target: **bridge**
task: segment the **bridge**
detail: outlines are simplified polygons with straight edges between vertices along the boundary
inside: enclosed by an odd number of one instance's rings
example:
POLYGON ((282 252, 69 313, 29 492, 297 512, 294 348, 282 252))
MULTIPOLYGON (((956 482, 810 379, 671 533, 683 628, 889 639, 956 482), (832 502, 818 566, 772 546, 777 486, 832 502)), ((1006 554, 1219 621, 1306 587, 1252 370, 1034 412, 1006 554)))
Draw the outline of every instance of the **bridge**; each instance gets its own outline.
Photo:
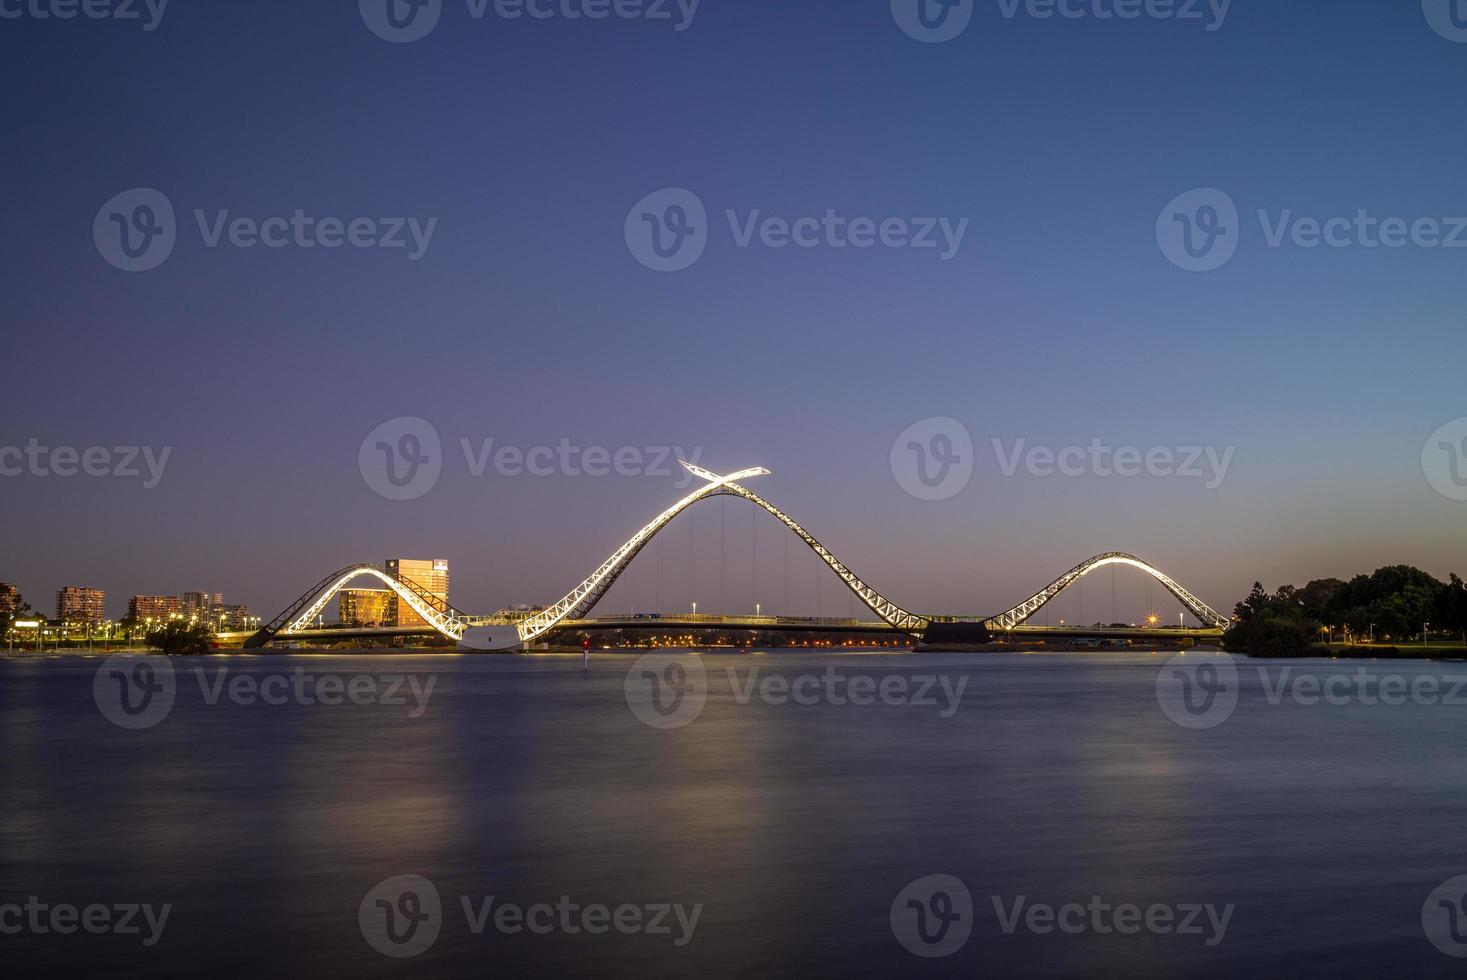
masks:
MULTIPOLYGON (((245 648, 260 648, 273 641, 322 635, 311 627, 332 599, 351 582, 364 577, 375 578, 392 590, 434 631, 470 650, 493 651, 521 650, 558 632, 588 627, 585 618, 637 556, 664 527, 697 502, 717 496, 736 496, 762 509, 806 545, 877 619, 867 625, 873 630, 904 635, 927 643, 981 643, 998 634, 1037 630, 1024 624, 1064 591, 1095 570, 1112 565, 1132 566, 1155 579, 1204 627, 1190 635, 1217 638, 1230 621, 1150 563, 1124 552, 1109 552, 1085 560, 1013 608, 995 615, 969 618, 918 614, 903 608, 866 583, 796 521, 738 482, 770 474, 763 466, 720 476, 689 462, 681 464, 703 484, 654 517, 557 603, 512 623, 496 617, 466 614, 411 581, 392 576, 375 564, 353 564, 324 577, 283 612, 246 641, 245 648)), ((1149 630, 1147 636, 1175 638, 1184 634, 1177 630, 1149 630)), ((662 624, 661 620, 631 620, 641 625, 662 624)), ((669 619, 669 626, 687 617, 669 619)))

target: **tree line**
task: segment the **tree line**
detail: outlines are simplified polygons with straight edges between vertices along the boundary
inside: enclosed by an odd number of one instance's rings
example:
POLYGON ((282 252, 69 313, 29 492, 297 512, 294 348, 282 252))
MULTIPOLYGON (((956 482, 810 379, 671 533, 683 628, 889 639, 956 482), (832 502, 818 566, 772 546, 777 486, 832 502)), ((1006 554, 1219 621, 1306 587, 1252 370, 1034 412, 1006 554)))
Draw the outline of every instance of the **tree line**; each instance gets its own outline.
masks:
POLYGON ((1264 656, 1305 656, 1325 638, 1386 641, 1404 641, 1430 632, 1461 636, 1467 629, 1467 586, 1453 573, 1446 583, 1411 565, 1391 565, 1346 581, 1335 578, 1313 580, 1300 589, 1286 584, 1272 594, 1256 581, 1250 594, 1235 606, 1235 623, 1223 634, 1226 649, 1264 656))

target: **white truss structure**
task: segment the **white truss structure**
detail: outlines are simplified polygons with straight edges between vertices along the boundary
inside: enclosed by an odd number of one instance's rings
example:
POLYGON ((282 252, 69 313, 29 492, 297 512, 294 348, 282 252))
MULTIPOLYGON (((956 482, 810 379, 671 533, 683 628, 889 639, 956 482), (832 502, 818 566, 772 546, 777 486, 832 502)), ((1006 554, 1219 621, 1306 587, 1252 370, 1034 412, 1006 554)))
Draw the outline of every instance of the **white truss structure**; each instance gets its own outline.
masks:
POLYGON ((364 564, 343 571, 317 597, 304 611, 277 632, 276 636, 292 636, 309 632, 309 626, 336 595, 350 582, 365 575, 377 578, 400 597, 437 632, 456 641, 460 639, 470 624, 468 620, 451 609, 441 609, 426 601, 423 594, 408 587, 398 579, 387 574, 375 565, 364 564))
MULTIPOLYGON (((881 620, 897 630, 919 637, 934 620, 905 610, 866 584, 796 521, 736 481, 769 474, 769 470, 756 466, 723 477, 686 461, 681 465, 706 483, 663 511, 620 547, 587 578, 555 604, 514 625, 521 644, 531 643, 569 620, 583 619, 654 536, 685 510, 702 499, 717 495, 738 496, 763 509, 810 547, 852 593, 881 620)), ((258 636, 263 642, 271 636, 307 635, 311 623, 347 584, 362 576, 374 576, 406 602, 434 631, 459 642, 470 628, 500 624, 492 617, 467 616, 416 587, 393 577, 374 564, 353 566, 325 579, 258 636)), ((1123 564, 1138 568, 1160 582, 1194 617, 1211 628, 1227 628, 1229 621, 1157 568, 1129 554, 1114 552, 1096 556, 1070 570, 1043 590, 1009 611, 982 621, 991 632, 1004 632, 1020 625, 1085 574, 1107 565, 1123 564)))
POLYGON ((1096 556, 1070 570, 1043 590, 1012 609, 986 621, 989 630, 1000 632, 1009 630, 1023 623, 1054 598, 1089 572, 1108 565, 1122 564, 1137 568, 1150 575, 1158 581, 1195 617, 1207 626, 1222 629, 1229 625, 1229 619, 1214 610, 1160 570, 1136 557, 1125 553, 1113 552, 1096 556))
POLYGON ((847 588, 882 620, 898 630, 918 635, 929 626, 930 619, 908 611, 897 605, 866 584, 793 519, 760 497, 738 484, 728 483, 721 492, 742 497, 762 508, 802 540, 824 561, 847 588))
POLYGON ((770 473, 767 469, 757 467, 722 476, 685 461, 680 461, 689 472, 708 482, 659 515, 610 556, 594 573, 553 606, 518 625, 521 641, 528 644, 553 629, 564 620, 582 618, 606 592, 644 546, 663 528, 682 512, 700 500, 715 495, 734 495, 748 500, 764 509, 805 542, 835 573, 847 587, 883 620, 898 629, 916 633, 927 626, 928 620, 902 609, 869 587, 795 521, 735 481, 770 473))

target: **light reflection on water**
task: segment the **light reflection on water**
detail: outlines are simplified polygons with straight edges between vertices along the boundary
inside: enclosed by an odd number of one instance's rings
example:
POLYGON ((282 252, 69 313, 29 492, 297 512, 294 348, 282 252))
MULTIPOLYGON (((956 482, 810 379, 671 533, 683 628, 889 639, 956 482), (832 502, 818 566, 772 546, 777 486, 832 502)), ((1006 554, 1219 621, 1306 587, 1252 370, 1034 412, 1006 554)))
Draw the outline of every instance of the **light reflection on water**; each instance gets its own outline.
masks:
MULTIPOLYGON (((996 654, 852 655, 830 653, 708 657, 709 702, 690 726, 663 732, 639 723, 622 696, 631 656, 563 657, 233 657, 179 662, 179 699, 163 724, 139 733, 112 727, 92 703, 93 659, 0 663, 4 820, 0 827, 0 903, 34 894, 54 902, 171 902, 175 910, 156 950, 119 936, 0 936, 0 947, 21 973, 103 969, 122 975, 438 976, 466 972, 584 976, 1228 975, 1285 968, 1315 975, 1443 974, 1457 966, 1423 939, 1419 914, 1428 891, 1466 868, 1467 763, 1458 750, 1467 708, 1450 705, 1310 707, 1268 703, 1250 663, 1236 713, 1216 730, 1186 731, 1160 712, 1153 687, 1165 653, 1017 655, 996 654), (1003 934, 989 896, 1062 903, 1100 895, 1112 901, 1236 904, 1226 941, 1208 950, 1197 937, 1003 934), (702 921, 687 948, 653 936, 470 935, 457 896, 518 902, 703 903, 702 921), (405 707, 206 704, 193 668, 247 675, 412 672, 437 679, 427 710, 414 719, 405 707), (961 707, 950 719, 925 706, 738 703, 724 668, 792 677, 834 666, 842 673, 969 676, 961 707), (975 895, 974 939, 948 960, 917 960, 895 943, 887 920, 892 899, 911 880, 937 872, 959 876, 975 895), (417 960, 391 961, 370 950, 357 928, 357 905, 377 881, 409 872, 432 879, 448 916, 439 940, 417 960)), ((1455 666, 1410 662, 1372 667, 1401 673, 1453 673, 1455 666)), ((1307 662, 1292 669, 1354 670, 1356 665, 1307 662)))

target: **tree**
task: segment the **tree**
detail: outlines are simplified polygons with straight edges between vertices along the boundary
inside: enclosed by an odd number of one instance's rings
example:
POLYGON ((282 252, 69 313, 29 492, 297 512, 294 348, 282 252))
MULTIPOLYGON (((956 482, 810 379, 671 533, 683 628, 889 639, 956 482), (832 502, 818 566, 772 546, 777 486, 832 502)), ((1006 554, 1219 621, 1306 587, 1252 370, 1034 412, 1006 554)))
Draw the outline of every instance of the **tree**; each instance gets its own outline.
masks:
POLYGON ((13 609, 0 612, 0 639, 8 634, 14 623, 17 619, 27 619, 32 618, 36 615, 29 604, 24 599, 18 590, 14 595, 13 609))
POLYGON ((1457 574, 1452 574, 1448 584, 1442 589, 1438 599, 1434 622, 1438 623, 1442 628, 1454 632, 1467 631, 1467 586, 1457 574))
POLYGON ((1320 622, 1306 611, 1310 603, 1317 603, 1321 595, 1332 590, 1320 583, 1312 583, 1303 590, 1287 585, 1282 586, 1272 595, 1257 581, 1249 595, 1236 606, 1237 621, 1224 632, 1223 641, 1225 648, 1258 656, 1281 657, 1303 656, 1310 652, 1320 631, 1320 622))
POLYGON ((1335 577, 1310 581, 1303 589, 1299 590, 1298 595, 1304 614, 1308 617, 1337 625, 1331 621, 1328 614, 1333 598, 1346 583, 1335 577))
POLYGON ((211 629, 203 623, 190 624, 180 620, 171 620, 160 628, 150 631, 146 637, 146 643, 151 647, 171 656, 208 654, 212 648, 214 637, 211 629))

